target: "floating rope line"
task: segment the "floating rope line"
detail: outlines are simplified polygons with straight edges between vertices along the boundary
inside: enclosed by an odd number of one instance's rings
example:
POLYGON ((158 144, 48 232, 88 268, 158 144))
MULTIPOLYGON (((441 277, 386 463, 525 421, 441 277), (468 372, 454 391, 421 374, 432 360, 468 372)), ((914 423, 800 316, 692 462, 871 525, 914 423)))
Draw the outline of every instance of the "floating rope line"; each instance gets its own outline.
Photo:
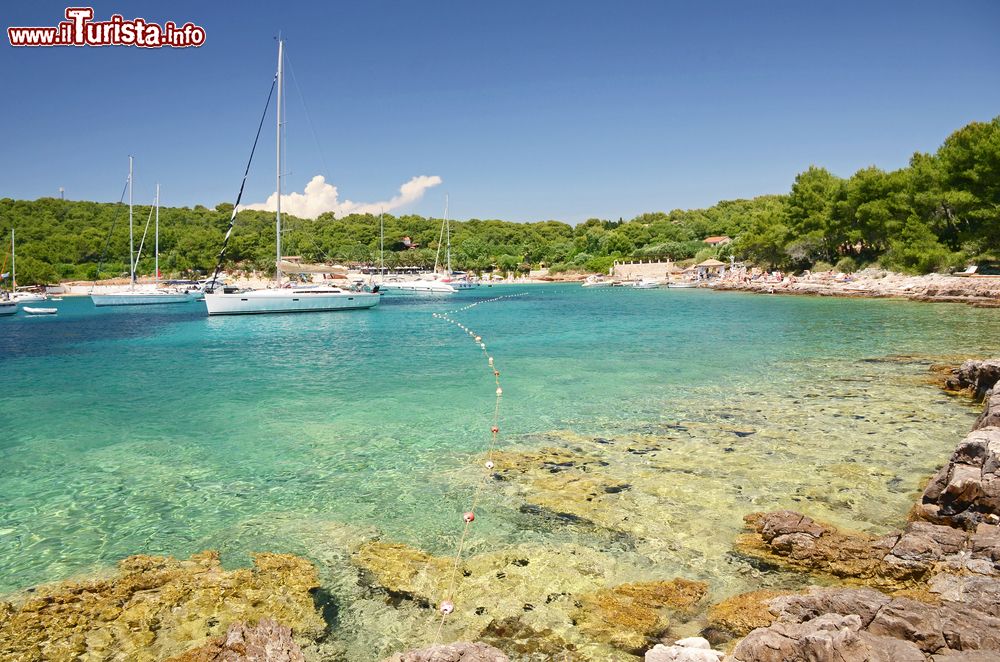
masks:
POLYGON ((434 639, 435 646, 438 642, 446 619, 455 609, 453 599, 463 553, 471 526, 476 518, 476 510, 483 490, 494 467, 493 457, 500 430, 500 408, 503 392, 500 381, 500 372, 496 366, 494 358, 489 352, 482 336, 452 317, 454 314, 466 311, 480 305, 523 296, 526 292, 484 299, 444 313, 432 313, 433 317, 454 325, 469 336, 479 347, 493 376, 496 388, 495 393, 496 398, 490 429, 490 440, 486 455, 483 478, 477 482, 469 510, 462 515, 463 525, 446 590, 438 606, 440 617, 434 639))

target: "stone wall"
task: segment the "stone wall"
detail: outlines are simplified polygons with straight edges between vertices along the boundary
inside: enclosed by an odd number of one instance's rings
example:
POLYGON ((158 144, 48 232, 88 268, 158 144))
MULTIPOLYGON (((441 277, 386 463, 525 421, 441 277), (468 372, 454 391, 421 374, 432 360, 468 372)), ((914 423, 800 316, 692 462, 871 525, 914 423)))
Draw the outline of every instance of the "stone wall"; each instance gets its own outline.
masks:
POLYGON ((675 263, 668 261, 652 262, 616 263, 613 268, 612 275, 617 278, 627 279, 628 280, 645 278, 658 279, 664 279, 668 277, 667 269, 675 263))

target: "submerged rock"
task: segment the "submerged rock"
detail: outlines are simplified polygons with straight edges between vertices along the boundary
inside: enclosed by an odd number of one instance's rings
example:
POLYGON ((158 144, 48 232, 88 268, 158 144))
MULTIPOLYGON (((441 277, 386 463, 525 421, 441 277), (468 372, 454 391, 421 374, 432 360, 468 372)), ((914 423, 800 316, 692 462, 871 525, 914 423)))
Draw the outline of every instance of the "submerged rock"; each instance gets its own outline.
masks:
POLYGON ((305 662, 305 658, 300 647, 293 641, 291 629, 282 625, 271 619, 261 619, 256 625, 250 626, 243 623, 232 623, 225 636, 169 660, 166 662, 305 662))
POLYGON ((573 614, 573 620, 582 632, 595 639, 608 642, 614 647, 627 651, 638 651, 648 646, 653 637, 668 628, 670 615, 679 612, 688 612, 707 595, 707 584, 678 578, 673 580, 623 584, 579 597, 580 608, 573 614))
POLYGON ((501 651, 487 644, 479 643, 460 642, 446 645, 438 645, 422 649, 396 654, 387 659, 383 662, 509 662, 509 658, 501 651))
POLYGON ((733 596, 710 607, 707 615, 709 627, 726 634, 730 639, 747 635, 752 630, 770 625, 776 618, 776 613, 772 612, 769 605, 770 600, 785 594, 774 590, 760 590, 733 596))
POLYGON ((482 641, 499 647, 520 660, 592 660, 627 659, 622 651, 640 654, 669 626, 671 617, 688 618, 707 592, 707 584, 682 579, 616 584, 615 564, 609 564, 604 553, 578 545, 523 545, 468 557, 459 565, 454 587, 450 590, 455 560, 432 556, 415 549, 394 543, 377 542, 364 545, 351 559, 368 575, 373 592, 383 592, 388 602, 402 598, 427 609, 429 623, 439 620, 436 611, 430 610, 447 596, 456 608, 443 627, 443 638, 482 641))
POLYGON ((291 555, 259 554, 254 558, 254 567, 223 571, 217 552, 202 552, 187 560, 143 555, 130 557, 120 562, 114 576, 86 581, 69 581, 41 587, 13 603, 0 603, 0 659, 29 660, 60 660, 64 659, 152 661, 178 655, 193 647, 211 643, 227 632, 231 623, 271 618, 288 625, 296 637, 308 640, 322 635, 325 624, 316 612, 310 591, 319 585, 315 569, 309 561, 291 555))

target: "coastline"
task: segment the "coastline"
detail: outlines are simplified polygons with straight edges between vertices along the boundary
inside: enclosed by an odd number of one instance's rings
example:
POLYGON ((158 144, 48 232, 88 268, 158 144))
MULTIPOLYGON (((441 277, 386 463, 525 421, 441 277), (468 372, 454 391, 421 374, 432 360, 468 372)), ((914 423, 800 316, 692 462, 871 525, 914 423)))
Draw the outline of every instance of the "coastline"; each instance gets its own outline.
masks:
POLYGON ((845 278, 835 278, 828 274, 814 274, 799 278, 787 277, 781 280, 757 280, 753 281, 723 278, 710 286, 718 291, 741 291, 759 294, 828 296, 858 298, 897 298, 924 302, 963 303, 978 307, 1000 307, 1000 276, 983 276, 963 277, 935 274, 912 276, 889 272, 867 270, 845 278))

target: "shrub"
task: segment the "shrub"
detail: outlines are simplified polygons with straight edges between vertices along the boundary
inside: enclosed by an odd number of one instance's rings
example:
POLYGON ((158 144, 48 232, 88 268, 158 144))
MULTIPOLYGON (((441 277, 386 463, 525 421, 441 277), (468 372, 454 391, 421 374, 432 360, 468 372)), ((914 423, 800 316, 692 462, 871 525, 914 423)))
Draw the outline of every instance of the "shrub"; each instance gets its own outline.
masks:
POLYGON ((842 273, 855 273, 858 269, 858 263, 853 257, 845 256, 839 260, 835 266, 835 270, 842 273))
POLYGON ((824 261, 818 261, 813 264, 811 271, 816 272, 828 272, 833 270, 834 266, 828 262, 824 261))

